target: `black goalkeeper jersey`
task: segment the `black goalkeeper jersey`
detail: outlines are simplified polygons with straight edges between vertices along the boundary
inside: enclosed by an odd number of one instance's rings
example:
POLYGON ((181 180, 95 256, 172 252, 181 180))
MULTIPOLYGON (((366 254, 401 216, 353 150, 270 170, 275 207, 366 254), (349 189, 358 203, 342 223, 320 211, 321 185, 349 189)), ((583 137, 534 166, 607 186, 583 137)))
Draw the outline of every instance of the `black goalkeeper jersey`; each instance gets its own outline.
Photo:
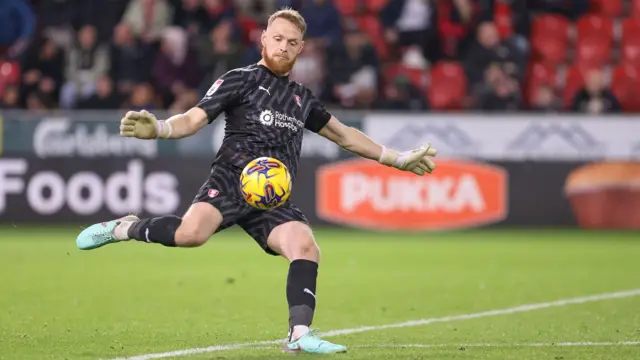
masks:
POLYGON ((214 82, 197 106, 206 111, 210 123, 216 119, 223 111, 226 115, 226 122, 224 139, 214 162, 229 165, 241 169, 254 158, 266 156, 275 158, 283 162, 288 168, 293 179, 295 177, 300 159, 304 128, 317 133, 328 122, 331 117, 322 104, 305 86, 289 80, 288 76, 277 76, 263 65, 255 64, 247 67, 231 70, 214 82))

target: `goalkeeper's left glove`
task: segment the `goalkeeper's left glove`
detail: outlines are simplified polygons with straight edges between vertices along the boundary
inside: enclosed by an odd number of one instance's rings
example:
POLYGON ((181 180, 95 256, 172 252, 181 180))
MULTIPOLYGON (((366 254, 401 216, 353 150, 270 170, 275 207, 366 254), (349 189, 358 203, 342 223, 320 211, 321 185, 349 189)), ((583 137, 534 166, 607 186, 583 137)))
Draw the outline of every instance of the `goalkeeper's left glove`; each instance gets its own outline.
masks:
POLYGON ((409 151, 399 152, 387 148, 383 146, 382 149, 382 153, 378 161, 382 164, 402 170, 409 171, 421 176, 426 172, 428 173, 432 173, 436 166, 431 158, 437 156, 437 150, 433 148, 428 144, 425 144, 424 146, 418 149, 409 151))

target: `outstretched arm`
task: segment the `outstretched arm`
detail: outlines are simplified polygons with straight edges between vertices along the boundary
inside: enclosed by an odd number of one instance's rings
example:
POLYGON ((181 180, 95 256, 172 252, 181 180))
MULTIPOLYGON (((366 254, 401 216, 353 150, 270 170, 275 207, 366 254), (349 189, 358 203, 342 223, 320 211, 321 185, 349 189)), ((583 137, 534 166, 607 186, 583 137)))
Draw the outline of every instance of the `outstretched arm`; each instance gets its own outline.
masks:
POLYGON ((428 145, 416 150, 404 152, 398 152, 381 145, 376 142, 357 129, 343 124, 339 120, 332 116, 325 126, 320 129, 319 134, 335 143, 346 150, 365 158, 377 161, 384 165, 397 168, 401 170, 410 171, 418 175, 424 175, 425 172, 430 173, 435 169, 435 164, 431 158, 437 155, 437 150, 428 145))
POLYGON ((206 112, 197 106, 184 113, 175 115, 166 120, 157 120, 154 115, 145 110, 138 112, 134 111, 130 111, 121 119, 120 132, 122 136, 129 137, 135 137, 141 139, 178 139, 190 136, 196 133, 208 123, 208 118, 206 112))

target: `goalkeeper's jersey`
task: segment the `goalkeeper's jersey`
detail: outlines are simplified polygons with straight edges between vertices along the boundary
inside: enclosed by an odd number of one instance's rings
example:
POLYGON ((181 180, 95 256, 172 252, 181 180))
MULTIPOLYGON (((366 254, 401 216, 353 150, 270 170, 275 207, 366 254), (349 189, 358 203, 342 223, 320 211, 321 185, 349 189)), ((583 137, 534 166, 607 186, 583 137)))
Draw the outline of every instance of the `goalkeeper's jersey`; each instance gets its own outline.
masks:
POLYGON ((309 89, 285 76, 278 76, 262 65, 257 64, 246 67, 231 70, 214 82, 197 106, 205 110, 211 123, 224 111, 226 123, 224 139, 214 162, 229 165, 240 170, 253 159, 264 156, 276 158, 284 163, 289 168, 292 178, 296 176, 301 151, 304 128, 317 133, 328 122, 331 116, 309 89))

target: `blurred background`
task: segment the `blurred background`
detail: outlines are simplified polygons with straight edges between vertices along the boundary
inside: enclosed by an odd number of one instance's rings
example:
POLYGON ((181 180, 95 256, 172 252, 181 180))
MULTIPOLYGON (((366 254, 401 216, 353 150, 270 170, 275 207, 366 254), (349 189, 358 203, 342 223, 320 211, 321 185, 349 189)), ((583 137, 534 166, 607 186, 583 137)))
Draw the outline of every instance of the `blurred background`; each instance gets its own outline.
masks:
POLYGON ((223 138, 223 118, 192 138, 171 142, 144 142, 118 138, 118 120, 126 110, 150 109, 161 119, 194 106, 214 80, 226 71, 259 61, 260 35, 270 13, 286 5, 300 11, 309 24, 305 48, 290 77, 310 88, 339 118, 385 144, 403 150, 430 141, 443 157, 438 173, 426 179, 407 178, 351 159, 351 155, 310 133, 305 140, 301 175, 293 195, 314 222, 373 228, 436 230, 488 224, 640 228, 640 215, 634 193, 640 174, 635 161, 640 153, 640 126, 635 118, 640 108, 640 0, 23 0, 4 0, 0 6, 0 113, 2 117, 0 219, 4 221, 93 221, 132 211, 144 214, 183 211, 206 176, 207 166, 223 138), (392 213, 396 220, 386 226, 375 219, 392 213))
POLYGON ((337 118, 390 147, 405 151, 430 142, 439 152, 436 172, 422 178, 357 158, 316 134, 306 132, 292 199, 306 214, 323 253, 318 289, 321 303, 315 325, 324 331, 374 325, 363 333, 335 332, 335 341, 353 347, 356 359, 638 359, 640 291, 637 231, 640 227, 640 0, 0 0, 0 275, 0 359, 106 359, 214 345, 225 354, 196 354, 188 359, 274 358, 277 348, 241 349, 226 344, 248 341, 282 339, 286 333, 285 277, 288 263, 268 256, 238 227, 216 234, 206 246, 190 252, 132 241, 89 252, 78 250, 74 240, 84 226, 133 213, 143 217, 171 214, 182 215, 205 180, 224 135, 223 115, 191 138, 171 141, 144 141, 119 137, 119 121, 126 111, 146 109, 162 119, 193 107, 221 73, 259 61, 259 38, 269 14, 284 5, 300 10, 308 24, 306 46, 289 77, 309 87, 337 118), (516 307, 537 302, 554 305, 516 307), (386 351, 374 344, 390 344, 386 351))

